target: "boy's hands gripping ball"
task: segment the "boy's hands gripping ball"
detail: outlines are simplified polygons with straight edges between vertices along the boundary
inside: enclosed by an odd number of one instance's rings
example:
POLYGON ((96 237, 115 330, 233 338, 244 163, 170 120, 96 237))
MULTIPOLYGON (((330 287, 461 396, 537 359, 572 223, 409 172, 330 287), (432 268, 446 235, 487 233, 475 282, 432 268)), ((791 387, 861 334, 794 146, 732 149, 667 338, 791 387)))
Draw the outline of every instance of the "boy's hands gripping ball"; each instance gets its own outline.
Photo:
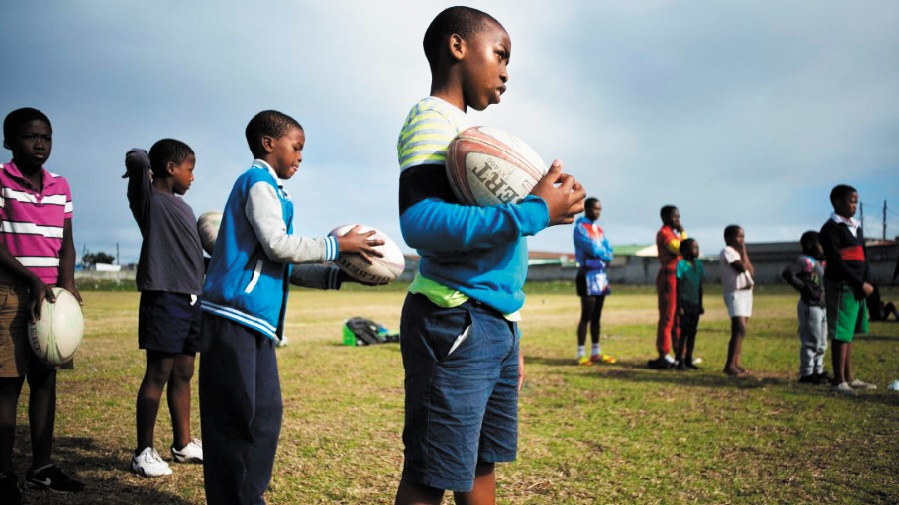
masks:
POLYGON ((548 169, 541 157, 531 148, 518 138, 499 129, 480 126, 466 129, 458 134, 448 147, 446 169, 450 184, 460 203, 468 205, 488 206, 518 202, 531 192, 541 178, 547 173, 548 169))
POLYGON ((397 244, 385 234, 376 229, 367 226, 350 224, 337 227, 328 234, 332 237, 344 237, 351 233, 365 235, 373 230, 374 234, 364 236, 364 241, 373 245, 359 245, 358 249, 366 254, 341 250, 339 257, 333 262, 349 276, 361 283, 369 285, 382 285, 395 281, 405 269, 405 257, 397 244))
POLYGON ((55 303, 45 297, 40 309, 40 319, 29 323, 29 341, 34 352, 41 361, 50 366, 59 366, 71 360, 81 343, 83 336, 84 323, 81 305, 73 294, 60 287, 52 287, 55 303))

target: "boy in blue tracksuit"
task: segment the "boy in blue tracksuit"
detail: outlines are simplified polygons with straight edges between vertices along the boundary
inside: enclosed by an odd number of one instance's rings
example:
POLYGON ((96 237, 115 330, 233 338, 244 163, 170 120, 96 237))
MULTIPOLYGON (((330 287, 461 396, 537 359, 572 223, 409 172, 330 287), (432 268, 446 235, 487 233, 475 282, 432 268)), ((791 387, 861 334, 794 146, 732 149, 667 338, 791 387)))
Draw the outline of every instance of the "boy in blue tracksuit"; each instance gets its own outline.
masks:
POLYGON ((265 503, 262 496, 270 481, 282 416, 282 404, 274 344, 282 335, 288 292, 288 280, 323 289, 337 289, 345 278, 337 268, 319 264, 337 258, 340 252, 357 252, 369 260, 381 254, 371 248, 384 242, 368 239, 373 232, 361 234, 355 228, 342 237, 310 238, 293 236, 293 204, 282 183, 297 171, 306 139, 304 130, 294 119, 279 112, 269 110, 258 113, 247 126, 246 137, 255 158, 252 167, 238 178, 227 201, 203 288, 202 301, 203 318, 199 392, 202 431, 206 443, 204 447, 204 483, 208 505, 265 503), (294 267, 302 270, 301 275, 291 274, 294 263, 320 263, 294 267))
POLYGON ((445 172, 446 149, 456 134, 471 125, 465 113, 468 107, 480 110, 498 102, 505 89, 511 42, 504 28, 493 17, 469 7, 452 7, 437 15, 425 33, 424 49, 432 71, 431 96, 420 101, 411 109, 398 140, 400 223, 405 242, 421 254, 420 270, 410 286, 402 312, 400 336, 405 378, 404 468, 395 503, 440 503, 445 490, 454 490, 458 503, 485 503, 495 496, 494 463, 515 460, 517 439, 517 396, 520 385, 521 359, 516 322, 524 301, 523 286, 527 272, 526 238, 553 224, 570 223, 583 208, 584 189, 572 177, 561 173, 561 162, 555 161, 549 172, 521 202, 487 207, 461 206, 453 194, 445 172))
POLYGON ((615 363, 616 359, 602 352, 600 342, 601 317, 605 298, 611 292, 606 267, 614 257, 613 249, 598 222, 602 208, 601 202, 595 197, 585 199, 584 214, 575 221, 573 236, 576 260, 579 268, 576 274, 576 292, 580 298, 581 306, 580 317, 576 332, 577 340, 577 363, 582 366, 588 366, 594 363, 615 363), (587 329, 589 325, 591 340, 591 349, 588 357, 585 347, 587 329))

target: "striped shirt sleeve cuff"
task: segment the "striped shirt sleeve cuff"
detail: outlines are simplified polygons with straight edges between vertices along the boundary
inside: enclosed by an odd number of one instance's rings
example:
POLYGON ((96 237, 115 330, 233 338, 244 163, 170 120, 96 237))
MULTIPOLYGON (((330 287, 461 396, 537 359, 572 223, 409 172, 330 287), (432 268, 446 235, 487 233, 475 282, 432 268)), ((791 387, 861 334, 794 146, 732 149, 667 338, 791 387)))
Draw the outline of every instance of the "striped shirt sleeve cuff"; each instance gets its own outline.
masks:
POLYGON ((329 237, 325 237, 325 246, 324 261, 332 261, 338 259, 339 253, 337 238, 332 236, 327 236, 329 237))
POLYGON ((328 289, 339 290, 341 286, 340 275, 339 277, 340 268, 336 267, 331 267, 328 276, 328 289))

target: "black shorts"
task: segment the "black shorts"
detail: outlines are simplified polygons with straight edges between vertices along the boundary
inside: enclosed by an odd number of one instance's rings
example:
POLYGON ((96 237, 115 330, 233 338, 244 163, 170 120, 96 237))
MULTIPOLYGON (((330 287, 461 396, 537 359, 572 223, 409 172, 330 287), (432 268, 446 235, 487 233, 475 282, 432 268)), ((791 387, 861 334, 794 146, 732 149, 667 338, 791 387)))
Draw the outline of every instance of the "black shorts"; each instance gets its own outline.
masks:
POLYGON ((140 298, 139 321, 139 348, 159 352, 173 354, 187 354, 199 352, 200 347, 201 313, 199 297, 189 294, 158 291, 143 291, 140 298))
POLYGON ((587 295, 586 274, 586 270, 578 269, 576 276, 575 282, 576 286, 576 292, 579 297, 592 296, 606 296, 604 295, 587 295))

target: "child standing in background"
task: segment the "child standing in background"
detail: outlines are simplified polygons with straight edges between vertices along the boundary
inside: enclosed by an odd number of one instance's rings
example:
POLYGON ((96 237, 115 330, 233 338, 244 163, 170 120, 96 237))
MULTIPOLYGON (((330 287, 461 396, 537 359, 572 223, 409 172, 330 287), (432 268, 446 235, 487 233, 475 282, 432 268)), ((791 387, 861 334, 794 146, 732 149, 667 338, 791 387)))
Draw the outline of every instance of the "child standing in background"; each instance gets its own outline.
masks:
POLYGON ((681 242, 680 251, 682 258, 678 263, 676 268, 677 288, 677 314, 679 333, 675 347, 675 355, 677 362, 677 368, 682 370, 698 368, 693 364, 693 354, 699 318, 704 313, 703 302, 703 290, 704 268, 702 264, 698 259, 699 253, 698 243, 694 239, 688 238, 681 242))
POLYGON ((193 211, 181 197, 188 191, 194 179, 195 155, 192 149, 184 143, 173 139, 161 139, 153 145, 149 152, 139 149, 130 150, 126 156, 127 193, 130 207, 143 238, 136 279, 137 287, 141 292, 139 314, 139 348, 146 351, 146 370, 137 396, 136 407, 137 444, 132 456, 131 471, 145 477, 158 477, 172 474, 171 469, 154 448, 154 432, 161 396, 166 387, 173 439, 170 449, 174 462, 200 463, 204 460, 201 441, 190 436, 191 380, 194 374, 196 353, 200 346, 201 314, 199 300, 204 274, 203 252, 193 211))
POLYGON ((581 302, 580 319, 577 328, 577 363, 585 367, 597 362, 611 364, 616 362, 615 358, 602 353, 600 343, 600 323, 605 297, 611 292, 605 267, 613 260, 613 250, 603 230, 597 222, 602 210, 601 202, 597 198, 590 197, 585 200, 584 215, 575 221, 573 235, 576 259, 579 267, 576 277, 576 290, 581 302), (591 338, 591 351, 589 357, 586 352, 585 345, 588 324, 591 338))
POLYGON ((806 231, 800 238, 802 253, 794 263, 783 270, 781 277, 801 294, 797 304, 798 328, 800 341, 799 360, 799 383, 823 384, 828 382, 829 378, 824 370, 823 362, 827 347, 827 320, 825 307, 823 251, 816 231, 806 231))
POLYGON ((857 191, 853 187, 841 184, 834 187, 829 195, 834 211, 818 233, 826 263, 824 278, 828 333, 831 339, 832 366, 834 375, 832 390, 838 394, 855 395, 855 389, 875 389, 876 385, 854 378, 852 360, 853 338, 856 333, 868 333, 868 323, 866 299, 873 291, 870 268, 867 258, 863 232, 859 222, 854 219, 859 200, 857 191))
POLYGON ((676 334, 679 330, 675 324, 677 306, 676 279, 676 267, 680 258, 680 242, 688 237, 681 224, 679 209, 671 204, 661 207, 660 214, 663 224, 657 234, 656 243, 660 265, 656 280, 659 316, 656 345, 658 354, 657 359, 648 361, 648 367, 654 369, 669 369, 675 367, 675 360, 670 354, 672 341, 676 339, 676 334))
POLYGON ((742 349, 742 343, 746 333, 748 320, 751 316, 753 303, 754 268, 746 251, 744 230, 739 225, 728 225, 723 232, 726 245, 722 250, 719 257, 723 296, 731 322, 731 335, 728 347, 727 360, 723 370, 727 375, 736 376, 747 374, 748 370, 742 367, 740 362, 742 349))

